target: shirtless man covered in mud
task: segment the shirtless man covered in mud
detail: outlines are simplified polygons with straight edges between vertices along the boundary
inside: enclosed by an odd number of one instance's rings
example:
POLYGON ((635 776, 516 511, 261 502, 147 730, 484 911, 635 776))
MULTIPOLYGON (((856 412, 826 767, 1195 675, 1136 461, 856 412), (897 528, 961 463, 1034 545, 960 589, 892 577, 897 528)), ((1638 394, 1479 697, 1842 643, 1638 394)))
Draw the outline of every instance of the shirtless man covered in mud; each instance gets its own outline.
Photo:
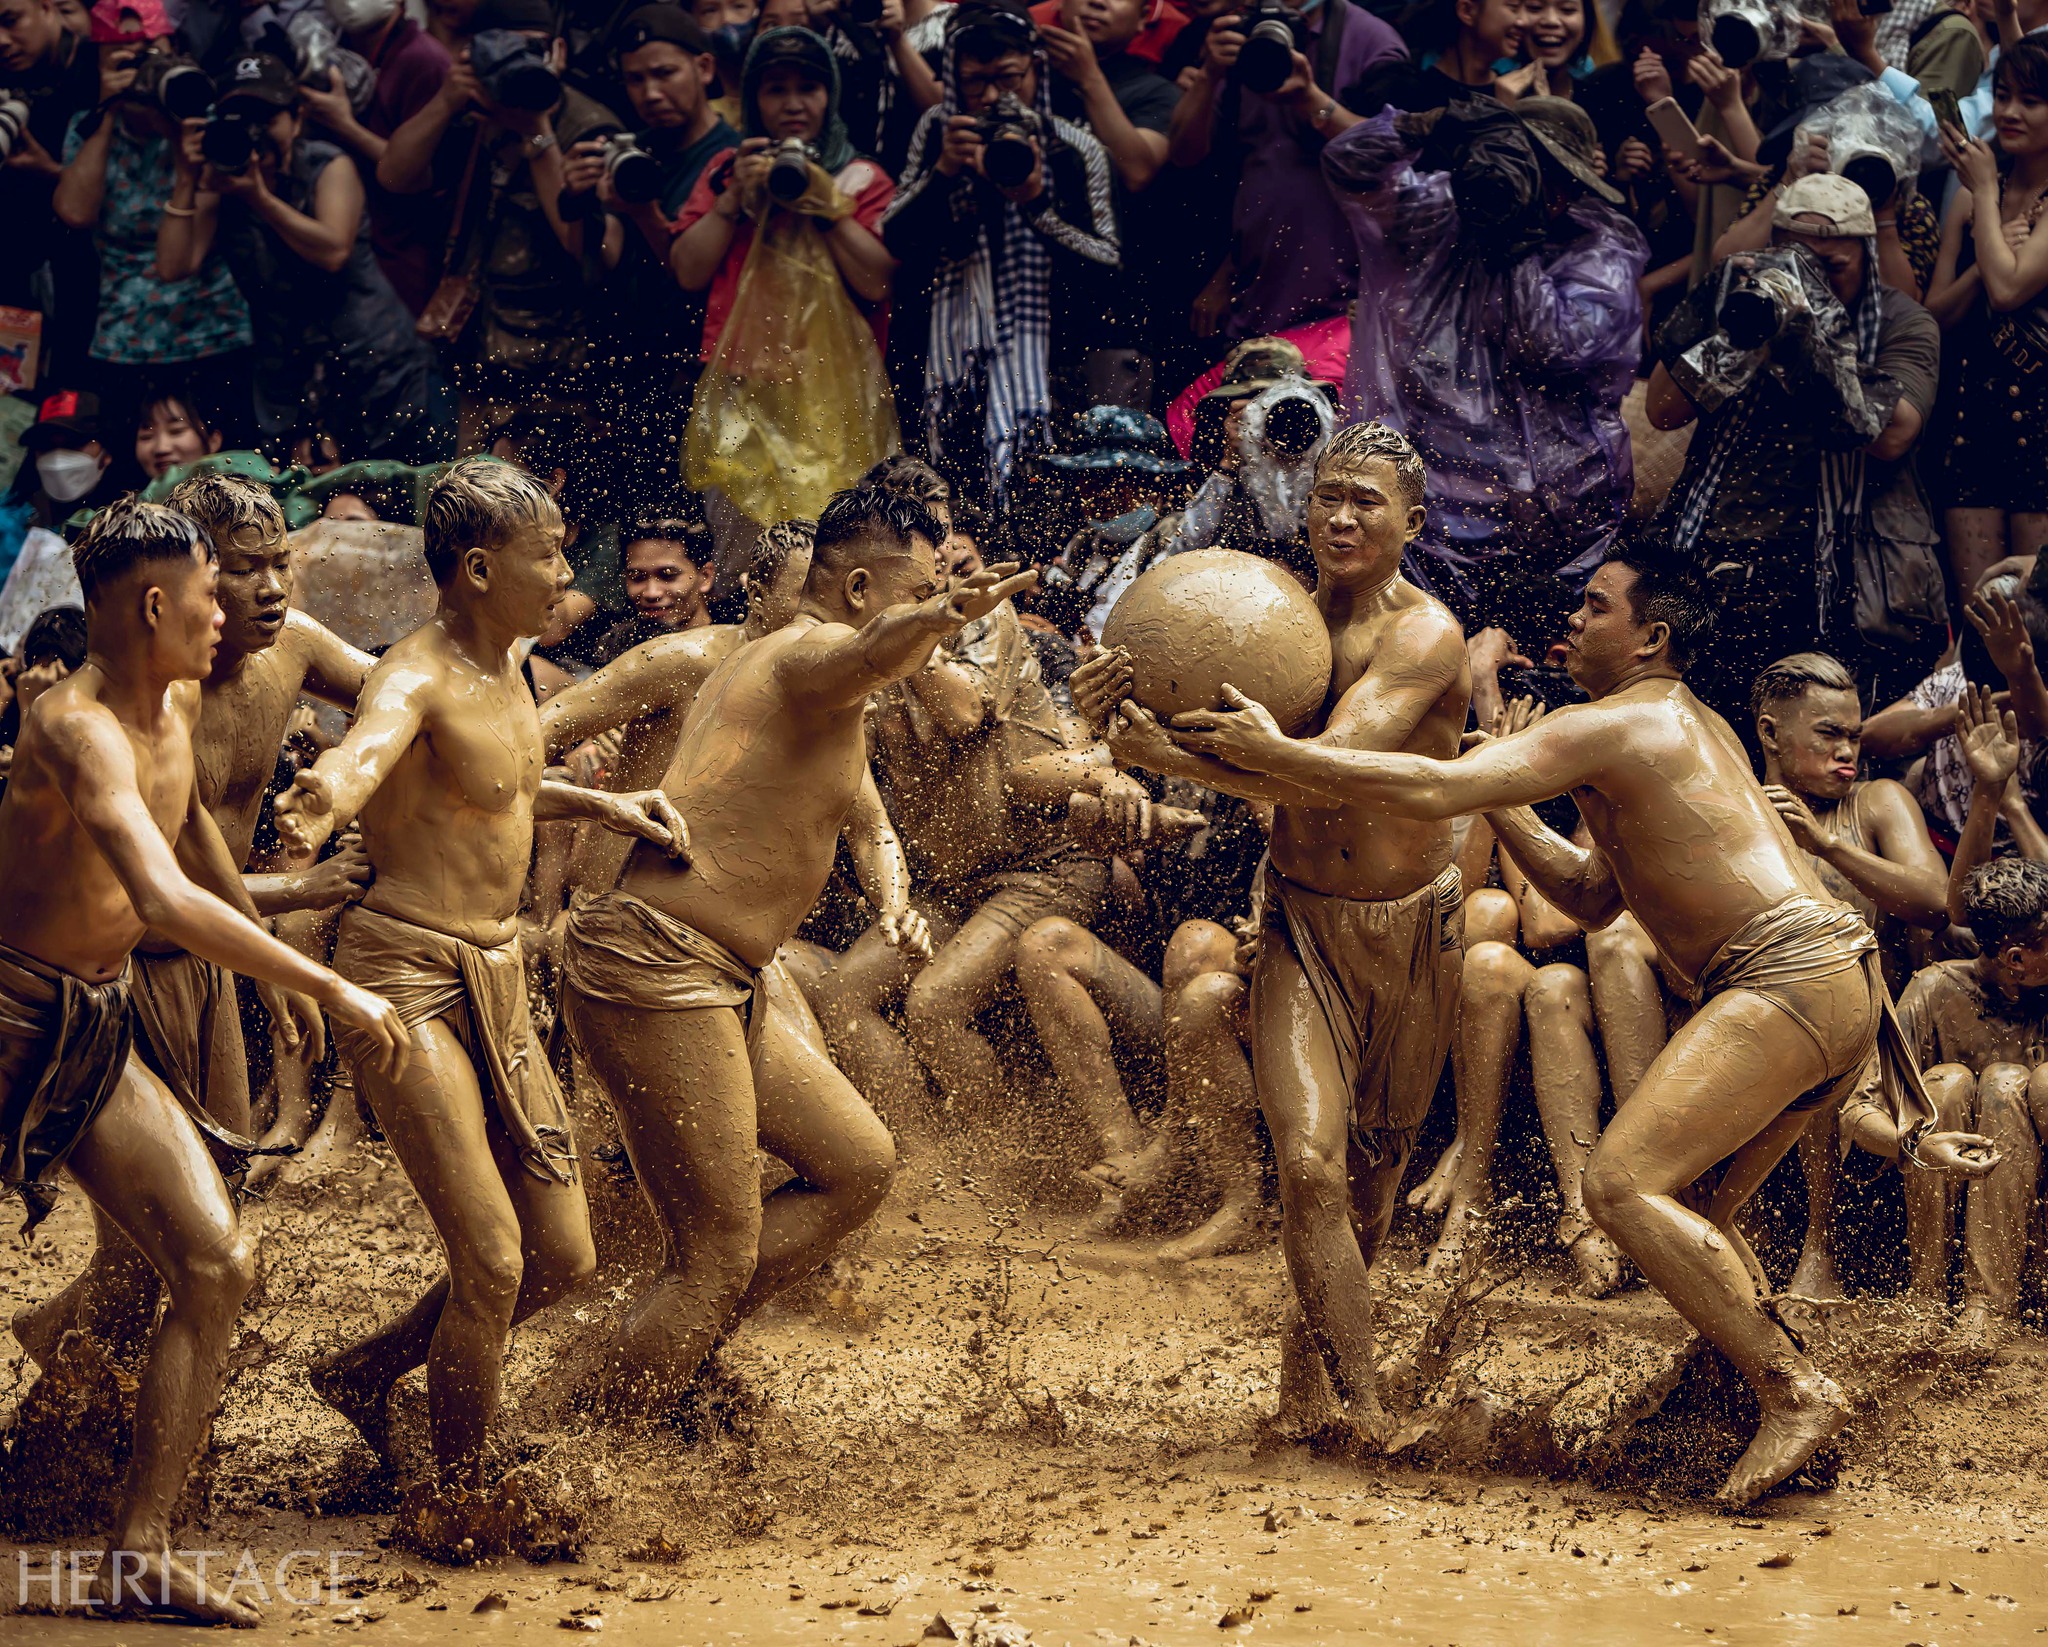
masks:
POLYGON ((484 1490, 488 1433, 499 1405, 502 1356, 511 1327, 582 1280, 594 1266, 587 1210, 561 1093, 531 1031, 517 918, 538 818, 592 818, 676 854, 686 844, 680 820, 661 794, 614 794, 546 781, 537 709, 520 672, 517 642, 542 632, 570 582, 559 509, 539 483, 512 467, 479 457, 454 464, 434 484, 423 513, 424 551, 441 600, 434 618, 389 649, 364 688, 356 724, 276 801, 278 828, 289 847, 309 852, 359 815, 375 882, 342 916, 335 970, 389 996, 411 1032, 415 1058, 401 1079, 368 1065, 360 1036, 336 1036, 383 1130, 442 1238, 449 1272, 396 1323, 314 1367, 313 1384, 385 1455, 388 1393, 399 1377, 424 1362, 438 1483, 426 1483, 417 1508, 425 1526, 440 1527, 437 1509, 452 1506, 451 1542, 460 1543, 464 1500, 484 1490))
POLYGON ((829 877, 836 838, 867 773, 863 720, 868 695, 922 666, 940 640, 1036 579, 995 568, 939 593, 934 551, 945 531, 922 504, 866 487, 837 495, 820 518, 804 599, 795 622, 732 653, 700 691, 663 785, 693 832, 689 865, 636 848, 617 887, 572 912, 563 949, 564 1013, 574 1040, 613 1104, 636 1175, 666 1233, 665 1267, 603 1352, 595 1395, 604 1411, 668 1411, 684 1396, 717 1337, 742 1313, 810 1272, 880 1204, 894 1170, 891 1137, 852 1085, 759 994, 760 971, 797 929, 829 877), (762 1202, 755 1162, 756 1139, 799 1175, 762 1202))
POLYGON ((406 1061, 404 1030, 389 1005, 280 944, 222 897, 242 893, 236 865, 199 793, 193 751, 201 697, 220 625, 212 547, 196 525, 166 508, 122 499, 97 515, 74 550, 86 602, 91 649, 85 666, 42 695, 25 718, 0 816, 0 1058, 0 1185, 23 1196, 32 1228, 55 1202, 57 1173, 66 1169, 106 1220, 140 1251, 169 1294, 136 1397, 133 1450, 115 1527, 92 1594, 110 1610, 171 1611, 209 1622, 254 1624, 255 1612, 209 1586, 170 1550, 173 1510, 218 1402, 237 1314, 256 1273, 253 1249, 194 1118, 132 1049, 129 953, 151 931, 212 962, 305 994, 362 1037, 371 1058, 393 1073, 406 1061))
POLYGON ((1587 1208, 1598 1224, 1757 1391, 1763 1423, 1719 1492, 1725 1503, 1740 1507, 1797 1471, 1848 1419, 1848 1403, 1763 1306, 1759 1277, 1731 1228, 1735 1213, 1805 1128, 1811 1109, 1853 1089, 1876 1049, 1884 1059, 1894 1112, 1909 1119, 1903 1153, 1920 1162, 1978 1174, 1996 1157, 1985 1139, 1930 1132, 1934 1116, 1891 1016, 1869 927, 1832 897, 1752 772, 1736 734, 1686 688, 1680 674, 1707 623, 1706 606, 1679 573, 1649 558, 1619 553, 1595 573, 1569 626, 1568 669, 1591 698, 1455 760, 1332 748, 1287 738, 1263 709, 1225 688, 1233 708, 1176 717, 1175 739, 1204 756, 1301 786, 1356 807, 1383 806, 1425 820, 1485 812, 1501 844, 1547 900, 1591 929, 1631 911, 1696 1004, 1604 1133, 1583 1181, 1587 1208), (1567 792, 1575 798, 1594 845, 1583 849, 1544 827, 1529 806, 1567 792), (1691 1211, 1680 1193, 1726 1161, 1707 1214, 1691 1211))
MULTIPOLYGON (((202 473, 183 482, 166 501, 205 533, 217 552, 216 598, 224 617, 211 672, 202 683, 193 747, 200 803, 211 814, 237 866, 245 866, 288 720, 302 690, 350 710, 373 661, 303 614, 290 611, 292 568, 283 515, 269 489, 241 476, 202 473)), ((216 1146, 226 1171, 244 1158, 250 1123, 247 1056, 234 985, 226 970, 151 932, 138 945, 130 984, 140 1053, 216 1146)), ((124 1362, 138 1355, 156 1312, 159 1287, 142 1256, 100 1218, 96 1256, 70 1288, 14 1321, 14 1333, 40 1365, 71 1327, 84 1327, 124 1362)), ((368 861, 354 845, 301 874, 244 876, 245 911, 260 917, 336 905, 358 894, 368 877, 368 861)), ((264 984, 265 1000, 286 1047, 316 1061, 324 1047, 324 1029, 317 1011, 264 984)))
MULTIPOLYGON (((1462 964, 1461 891, 1448 818, 1423 822, 1373 806, 1333 801, 1326 791, 1232 767, 1179 745, 1149 713, 1127 698, 1108 736, 1117 759, 1276 807, 1262 889, 1264 920, 1251 986, 1253 1080, 1273 1139, 1282 1200, 1282 1240, 1301 1313, 1283 1344, 1282 1433, 1350 1432, 1379 1444, 1390 1426, 1376 1387, 1369 1267, 1390 1226, 1399 1182, 1451 1044, 1462 964), (1333 1412, 1308 1345, 1313 1344, 1340 1406, 1333 1412)), ((1466 722, 1471 679, 1462 632, 1448 610, 1400 577, 1401 552, 1424 524, 1422 460, 1402 435, 1375 423, 1338 430, 1319 461, 1308 507, 1308 532, 1335 663, 1328 712, 1307 747, 1399 750, 1442 759, 1455 754, 1466 722)))

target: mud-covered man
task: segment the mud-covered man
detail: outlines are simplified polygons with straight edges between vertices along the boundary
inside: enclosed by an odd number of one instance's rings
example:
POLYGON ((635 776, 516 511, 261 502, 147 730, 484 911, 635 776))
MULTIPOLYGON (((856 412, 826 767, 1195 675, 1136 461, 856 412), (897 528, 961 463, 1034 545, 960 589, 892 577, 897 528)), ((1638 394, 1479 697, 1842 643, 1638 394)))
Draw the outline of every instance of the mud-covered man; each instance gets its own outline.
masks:
MULTIPOLYGON (((1299 1434, 1345 1426, 1369 1442, 1383 1440, 1389 1423, 1376 1388, 1369 1267, 1390 1226, 1398 1185, 1450 1047, 1462 961, 1461 893, 1448 815, 1430 821, 1333 798, 1328 791, 1234 767, 1176 743, 1150 714, 1126 698, 1108 742, 1120 760, 1276 807, 1262 891, 1264 923, 1251 989, 1252 1065, 1260 1103, 1273 1138, 1282 1199, 1282 1240, 1301 1313, 1283 1348, 1282 1428, 1299 1434), (1317 1366, 1335 1389, 1334 1411, 1317 1366)), ((1399 751, 1441 759, 1455 754, 1467 717, 1471 681, 1462 631, 1448 609, 1401 578, 1401 553, 1424 525, 1422 460, 1402 435, 1375 423, 1340 429, 1319 459, 1308 506, 1308 538, 1317 569, 1315 598, 1327 624, 1335 664, 1327 709, 1305 748, 1399 751)))
POLYGON ((475 1493, 485 1486, 487 1434, 499 1404, 502 1355, 511 1326, 588 1276, 594 1264, 587 1210, 561 1094, 531 1032, 517 918, 538 819, 587 817, 647 839, 666 855, 683 849, 682 824, 660 794, 614 794, 546 781, 537 708, 521 673, 519 641, 543 632, 570 582, 559 509, 541 484, 512 467, 482 457, 453 464, 432 487, 423 515, 424 554, 440 594, 435 616, 388 650, 365 686, 355 726, 275 803, 280 835, 303 853, 358 816, 375 881, 342 916, 335 970, 389 996, 411 1031, 414 1060, 400 1079, 368 1066, 359 1036, 337 1034, 359 1084, 442 1239, 450 1270, 401 1320, 315 1368, 314 1386, 384 1452, 389 1388, 412 1367, 425 1363, 439 1490, 475 1493))
MULTIPOLYGON (((215 547, 222 624, 210 672, 201 685, 199 720, 192 737, 200 804, 209 812, 238 868, 248 861, 262 801, 292 712, 302 691, 350 710, 373 661, 291 606, 292 566, 284 519, 271 490, 241 476, 208 473, 191 477, 174 490, 167 505, 193 522, 215 547)), ((151 932, 137 946, 130 983, 140 1053, 215 1144, 224 1168, 233 1169, 250 1128, 248 1062, 234 986, 226 970, 151 932)), ((96 1257, 71 1288, 15 1321, 16 1336, 40 1363, 68 1328, 82 1325, 123 1360, 135 1354, 154 1319, 159 1290, 145 1261, 101 1219, 96 1257)), ((360 850, 349 846, 312 870, 245 877, 243 912, 265 917, 293 910, 331 907, 358 893, 369 872, 360 850)), ((324 1025, 309 1003, 262 985, 285 1046, 317 1059, 324 1044, 324 1025)))
POLYGON ((1687 689, 1681 675, 1707 624, 1704 602, 1679 572, 1641 552, 1616 556, 1595 573, 1569 626, 1568 669, 1590 698, 1456 760, 1335 748, 1285 737, 1266 711, 1226 689, 1234 708, 1177 717, 1176 738, 1209 757, 1302 786, 1357 807, 1382 806, 1425 820, 1483 811, 1507 851, 1548 901, 1592 930, 1629 910, 1696 1004, 1604 1133, 1582 1186, 1593 1219, 1757 1391, 1761 1428, 1721 1489, 1723 1501, 1741 1506, 1796 1472, 1850 1414, 1843 1392, 1815 1368, 1763 1305, 1755 1260, 1733 1230, 1732 1217, 1808 1124, 1808 1111, 1854 1089, 1875 1049, 1885 1057, 1894 1114, 1906 1117, 1905 1153, 1956 1170, 1983 1171, 1991 1153, 1981 1139, 1931 1134, 1933 1116, 1890 1014, 1869 926, 1832 897, 1753 774, 1735 732, 1687 689), (1581 848, 1542 825, 1529 806, 1567 792, 1575 798, 1593 845, 1581 848), (1679 1198, 1691 1184, 1725 1161, 1712 1204, 1703 1216, 1679 1198))
POLYGON ((810 910, 830 873, 836 840, 868 772, 863 719, 869 694, 921 667, 941 640, 1036 579, 994 568, 940 593, 934 555, 945 529, 916 501, 867 486, 837 495, 820 517, 804 600, 793 623, 732 653, 700 690, 663 785, 693 835, 690 863, 636 848, 615 890, 581 905, 570 917, 563 957, 565 1014, 576 1044, 612 1102, 633 1167, 667 1237, 664 1267, 600 1357, 597 1397, 605 1410, 668 1410, 685 1394, 716 1337, 747 1310, 809 1272, 880 1204, 894 1168, 891 1137, 847 1079, 760 994, 760 974, 810 910), (755 1164, 756 1139, 798 1174, 763 1201, 755 1164))
POLYGON ((24 720, 0 821, 0 1085, 0 1184, 26 1201, 31 1228, 50 1208, 64 1169, 162 1281, 169 1299, 136 1394, 133 1452, 94 1596, 112 1610, 171 1611, 209 1622, 255 1623, 254 1611, 212 1588, 171 1550, 172 1513, 218 1400, 239 1307, 255 1276, 253 1249, 194 1118, 132 1049, 129 953, 151 931, 210 962, 306 995, 362 1039, 367 1058, 389 1074, 405 1063, 405 1031, 389 1005, 278 943, 235 905, 244 896, 237 865, 199 791, 193 745, 220 625, 212 544, 190 520, 166 508, 122 499, 95 516, 74 551, 87 606, 90 652, 85 666, 40 696, 24 720))

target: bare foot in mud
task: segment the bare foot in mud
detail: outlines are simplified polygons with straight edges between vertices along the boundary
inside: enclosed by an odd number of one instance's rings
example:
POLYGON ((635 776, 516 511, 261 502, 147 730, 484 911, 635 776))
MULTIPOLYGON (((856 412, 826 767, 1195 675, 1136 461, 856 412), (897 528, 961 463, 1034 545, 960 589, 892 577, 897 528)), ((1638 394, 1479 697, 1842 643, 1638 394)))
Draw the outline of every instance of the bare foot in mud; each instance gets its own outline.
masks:
POLYGON ((1432 1215, 1442 1213, 1448 1205, 1462 1147, 1461 1139, 1454 1137, 1453 1141, 1443 1152, 1427 1177, 1409 1191, 1405 1199, 1406 1205, 1432 1215))
POLYGON ((1424 1266, 1424 1274, 1429 1280, 1456 1282, 1476 1272, 1491 1254, 1490 1207, 1474 1205, 1452 1208, 1424 1266))
POLYGON ((102 1617, 133 1617, 168 1613, 202 1624, 252 1628, 263 1622, 259 1611, 202 1582, 192 1569, 165 1551, 108 1550, 88 1592, 102 1617), (119 1594, 110 1595, 118 1577, 119 1594))
POLYGON ((390 1423, 389 1404, 393 1385, 366 1380, 358 1366, 352 1365, 353 1351, 343 1351, 314 1363, 307 1371, 308 1382, 319 1397, 349 1421, 372 1452, 381 1462, 390 1463, 390 1423))
POLYGON ((1832 1252, 1824 1245, 1809 1242, 1802 1252, 1796 1268, 1783 1290, 1787 1296, 1822 1302, 1842 1300, 1846 1296, 1837 1272, 1832 1252))
POLYGON ((395 1546, 444 1564, 462 1566, 505 1555, 534 1518, 523 1485, 516 1477, 507 1477, 493 1489, 473 1490, 421 1482, 406 1492, 390 1535, 395 1546))
POLYGON ((60 1293, 40 1304, 21 1310, 12 1319, 10 1326, 13 1335, 31 1360, 39 1369, 48 1370, 62 1329, 53 1307, 64 1294, 60 1293))
POLYGON ((1794 1376, 1782 1389, 1760 1399, 1764 1419, 1756 1435, 1715 1496, 1725 1508, 1740 1509, 1796 1473, 1822 1445, 1844 1429, 1850 1415, 1849 1403, 1838 1385, 1818 1372, 1807 1371, 1794 1376))
POLYGON ((1210 1217, 1194 1229, 1162 1244, 1153 1255, 1165 1264, 1183 1263, 1244 1251, 1263 1244, 1268 1238, 1261 1206, 1256 1196, 1229 1196, 1210 1217))
POLYGON ((1136 1148, 1108 1156, 1085 1169, 1085 1176, 1112 1190, 1127 1191, 1152 1188, 1167 1166, 1170 1153, 1169 1145, 1164 1135, 1156 1135, 1136 1148))
POLYGON ((1972 1299, 1966 1302, 1962 1315, 1955 1327, 1936 1347, 1936 1355, 1967 1367, 1976 1367, 1990 1363, 2017 1335, 2017 1324, 2012 1317, 1993 1309, 1981 1300, 1972 1299))
POLYGON ((1578 1296, 1590 1299, 1604 1298, 1620 1290, 1627 1278, 1626 1256, 1595 1226, 1589 1222, 1580 1226, 1575 1235, 1569 1225, 1561 1224, 1558 1231, 1559 1240, 1565 1245, 1579 1274, 1573 1289, 1578 1296))

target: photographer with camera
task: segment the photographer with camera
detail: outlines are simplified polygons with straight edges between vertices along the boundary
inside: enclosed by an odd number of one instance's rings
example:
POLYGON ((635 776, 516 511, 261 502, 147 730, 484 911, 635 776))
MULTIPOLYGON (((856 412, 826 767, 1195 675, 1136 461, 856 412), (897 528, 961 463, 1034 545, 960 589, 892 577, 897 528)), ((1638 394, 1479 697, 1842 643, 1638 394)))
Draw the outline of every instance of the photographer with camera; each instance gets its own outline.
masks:
POLYGON ((64 375, 80 370, 91 335, 96 277, 89 237, 60 223, 51 207, 67 130, 74 117, 94 107, 99 99, 99 73, 94 48, 67 23, 54 0, 0 0, 0 218, 10 225, 10 256, 0 266, 0 305, 36 310, 48 304, 43 340, 46 371, 64 375), (49 268, 47 288, 39 277, 49 268))
POLYGON ((438 95, 393 134, 377 169, 378 182, 397 194, 430 197, 446 230, 439 282, 417 322, 421 335, 449 346, 459 392, 462 451, 475 449, 490 421, 510 406, 584 411, 589 403, 592 319, 606 272, 617 264, 624 242, 623 226, 607 214, 588 221, 562 210, 566 150, 597 131, 621 127, 613 113, 560 80, 566 49, 550 0, 483 0, 469 19, 474 31, 458 51, 438 95))
POLYGON ((1699 420, 1684 468, 1658 520, 1676 552, 1697 565, 1719 597, 1716 645, 1699 669, 1701 697, 1741 727, 1747 686, 1765 662, 1796 651, 1825 650, 1851 664, 1876 701, 1887 701, 1920 679, 1947 642, 1947 612, 1932 516, 1910 455, 1935 401, 1940 355, 1939 327, 1924 308, 1880 279, 1874 215, 1866 192, 1843 176, 1812 172, 1787 187, 1774 205, 1771 247, 1726 258, 1678 307, 1658 335, 1645 409, 1653 427, 1673 430, 1699 420))
POLYGON ((878 233, 895 185, 879 164, 857 153, 840 116, 838 64, 823 38, 805 28, 772 28, 755 35, 740 76, 746 139, 708 165, 678 217, 669 268, 684 291, 707 294, 700 379, 684 435, 684 472, 689 485, 704 496, 718 544, 718 595, 728 596, 749 562, 758 531, 784 518, 808 516, 899 444, 881 353, 896 260, 878 233))
POLYGON ((1464 99, 1422 116, 1386 110, 1334 141, 1324 153, 1324 171, 1359 228, 1361 276, 1345 395, 1347 417, 1381 420, 1403 431, 1423 456, 1428 478, 1428 520, 1410 546, 1407 576, 1445 601, 1471 632, 1495 623, 1534 645, 1556 638, 1624 519, 1633 486, 1632 454, 1620 407, 1634 381, 1642 324, 1638 285, 1650 255, 1642 234, 1620 209, 1624 197, 1600 173, 1593 120, 1576 102, 1528 95, 1507 108, 1491 98, 1464 99))
POLYGON ((156 266, 159 222, 176 177, 175 147, 181 119, 202 114, 214 99, 211 83, 173 47, 171 25, 158 0, 101 0, 91 23, 99 64, 98 106, 74 118, 64 140, 64 166, 51 200, 58 219, 76 230, 90 230, 99 261, 97 318, 84 374, 100 396, 114 425, 134 414, 146 383, 173 367, 209 382, 233 442, 248 422, 248 347, 252 336, 246 307, 225 262, 213 254, 182 280, 161 279, 156 266))
POLYGON ((1259 6, 1217 17, 1209 24, 1200 59, 1185 84, 1168 139, 1174 165, 1195 168, 1212 162, 1231 198, 1229 243, 1193 302, 1190 318, 1196 336, 1238 339, 1275 333, 1347 309, 1357 285, 1355 242, 1321 175, 1323 144, 1385 101, 1366 92, 1375 70, 1407 60, 1408 49, 1393 27, 1349 0, 1328 0, 1304 12, 1264 0, 1259 6))
POLYGON ((308 422, 312 406, 348 461, 385 457, 420 464, 454 456, 451 421, 432 357, 370 248, 362 180, 352 160, 332 143, 306 138, 298 85, 289 66, 275 57, 254 52, 240 59, 220 85, 211 117, 184 121, 175 186, 159 223, 157 263, 163 278, 177 281, 199 268, 217 243, 248 306, 254 333, 254 410, 258 432, 273 441, 308 422))
POLYGON ((884 240, 900 260, 898 341, 906 368, 898 377, 899 400, 924 410, 926 450, 956 493, 1004 506, 1018 458, 1044 447, 1056 400, 1079 409, 1090 400, 1079 384, 1085 357, 1100 342, 1109 279, 1121 263, 1107 154, 1089 130, 1053 114, 1045 48, 1027 12, 975 0, 951 14, 943 65, 944 98, 917 127, 900 190, 883 223, 884 240))

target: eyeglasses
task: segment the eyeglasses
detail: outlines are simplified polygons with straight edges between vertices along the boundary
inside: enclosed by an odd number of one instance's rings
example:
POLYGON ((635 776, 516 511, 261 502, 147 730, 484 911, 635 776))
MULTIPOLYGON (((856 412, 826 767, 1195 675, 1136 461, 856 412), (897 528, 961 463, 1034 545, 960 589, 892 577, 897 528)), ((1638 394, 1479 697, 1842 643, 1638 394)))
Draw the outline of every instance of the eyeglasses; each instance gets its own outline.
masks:
POLYGON ((970 98, 991 90, 1014 95, 1020 93, 1030 71, 1026 67, 996 73, 980 74, 962 74, 961 89, 970 98))

